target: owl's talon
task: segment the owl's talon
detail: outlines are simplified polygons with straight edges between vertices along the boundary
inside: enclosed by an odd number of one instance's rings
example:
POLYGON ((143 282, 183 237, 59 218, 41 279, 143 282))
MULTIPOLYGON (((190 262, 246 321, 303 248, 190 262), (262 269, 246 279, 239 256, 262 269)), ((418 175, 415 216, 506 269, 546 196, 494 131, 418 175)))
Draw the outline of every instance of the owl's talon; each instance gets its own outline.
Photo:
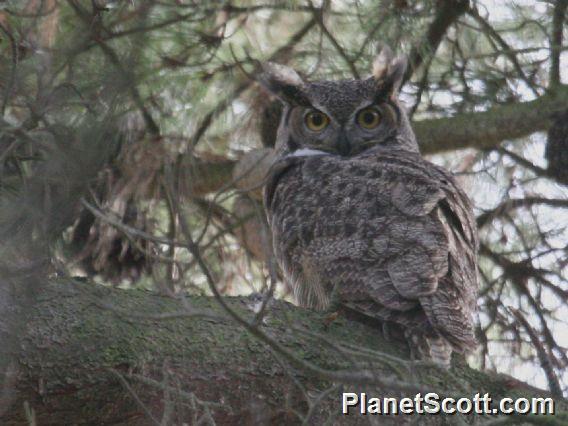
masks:
POLYGON ((334 312, 326 317, 324 321, 324 323, 327 327, 328 326, 332 323, 339 317, 340 313, 338 312, 334 312))
POLYGON ((323 322, 325 323, 323 324, 327 327, 332 323, 339 317, 340 313, 339 311, 335 311, 326 316, 323 322))

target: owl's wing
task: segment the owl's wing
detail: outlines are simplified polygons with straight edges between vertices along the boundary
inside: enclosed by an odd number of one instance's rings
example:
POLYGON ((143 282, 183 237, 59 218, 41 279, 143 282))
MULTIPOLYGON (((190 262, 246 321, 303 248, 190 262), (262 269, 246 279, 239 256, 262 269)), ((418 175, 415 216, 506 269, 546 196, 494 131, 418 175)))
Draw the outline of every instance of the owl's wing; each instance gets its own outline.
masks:
POLYGON ((476 245, 475 226, 468 200, 450 175, 420 157, 406 152, 389 152, 379 156, 346 160, 332 156, 286 159, 275 166, 265 189, 265 203, 273 234, 275 255, 289 284, 294 288, 297 301, 303 306, 322 309, 329 301, 329 296, 335 289, 342 304, 371 316, 391 320, 410 328, 439 331, 459 350, 473 343, 471 312, 475 309, 476 277, 475 261, 476 245))
POLYGON ((442 187, 445 197, 439 203, 437 209, 438 220, 442 223, 448 242, 448 273, 440 279, 437 291, 432 294, 420 298, 420 303, 432 325, 445 337, 449 340, 458 351, 473 348, 476 341, 472 317, 476 309, 478 285, 477 268, 477 261, 478 241, 476 224, 469 199, 449 173, 442 169, 438 169, 442 182, 442 187))
POLYGON ((399 217, 395 220, 389 234, 391 240, 401 245, 401 249, 395 252, 391 252, 387 264, 387 269, 391 280, 398 293, 407 299, 417 299, 422 296, 431 294, 437 289, 439 278, 447 273, 447 244, 441 229, 433 224, 428 216, 444 198, 444 192, 435 181, 419 176, 397 175, 390 193, 392 203, 400 213, 399 217))
POLYGON ((272 203, 278 183, 289 172, 291 172, 294 167, 301 164, 301 158, 297 157, 285 157, 278 160, 268 170, 263 193, 264 205, 268 213, 269 219, 273 210, 272 207, 272 203))
MULTIPOLYGON (((391 239, 400 239, 401 249, 396 253, 391 253, 391 259, 388 263, 388 271, 393 284, 402 296, 412 299, 434 294, 438 287, 438 280, 450 274, 449 267, 456 267, 455 261, 459 260, 460 269, 464 267, 475 268, 475 256, 477 245, 476 227, 469 200, 449 173, 423 160, 423 163, 431 168, 427 176, 399 175, 390 192, 392 203, 402 214, 390 233, 391 239), (465 256, 465 261, 460 260, 465 256)), ((463 292, 469 292, 470 286, 464 285, 463 292)))
POLYGON ((373 271, 370 279, 363 278, 364 292, 353 292, 351 286, 343 287, 348 306, 369 312, 369 296, 377 303, 376 310, 383 318, 391 319, 410 327, 420 328, 422 322, 428 322, 459 351, 471 347, 475 344, 472 315, 476 306, 477 282, 476 255, 478 246, 475 222, 469 200, 450 173, 418 157, 398 156, 382 157, 378 166, 384 171, 383 178, 371 183, 380 186, 379 192, 383 198, 388 197, 394 210, 385 209, 388 225, 373 240, 373 258, 378 266, 365 268, 373 271), (423 309, 412 308, 401 301, 415 301, 423 309), (391 290, 396 290, 394 297, 391 290))
POLYGON ((309 215, 306 221, 297 213, 301 207, 301 201, 311 189, 303 183, 301 168, 306 158, 295 156, 287 156, 277 160, 268 171, 263 196, 268 223, 272 231, 272 243, 275 257, 284 275, 285 281, 294 292, 296 300, 303 306, 315 308, 323 308, 327 304, 328 295, 324 290, 318 275, 311 274, 309 266, 299 261, 303 248, 301 242, 303 236, 300 229, 313 229, 316 219, 314 215, 309 215))

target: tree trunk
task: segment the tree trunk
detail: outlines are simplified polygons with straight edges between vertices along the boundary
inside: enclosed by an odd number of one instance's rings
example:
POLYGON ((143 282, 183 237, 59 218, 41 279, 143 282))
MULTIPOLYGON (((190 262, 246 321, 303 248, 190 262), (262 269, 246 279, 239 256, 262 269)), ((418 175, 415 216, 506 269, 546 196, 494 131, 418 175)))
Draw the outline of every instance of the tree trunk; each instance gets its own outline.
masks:
MULTIPOLYGON (((330 323, 328 315, 301 309, 282 301, 271 303, 259 329, 273 342, 270 347, 228 315, 213 297, 194 296, 176 300, 141 290, 119 290, 79 280, 57 280, 45 284, 34 305, 19 347, 19 373, 14 401, 0 420, 1 425, 121 424, 126 425, 165 424, 298 424, 303 420, 308 424, 369 424, 369 417, 355 415, 341 416, 341 391, 363 392, 377 396, 409 396, 430 391, 457 397, 489 393, 494 400, 507 395, 513 397, 550 396, 546 393, 506 376, 478 372, 457 361, 450 371, 406 361, 408 354, 404 344, 385 341, 376 326, 340 316, 330 323)), ((253 297, 224 299, 240 316, 250 321, 260 301, 253 297)), ((456 424, 456 417, 422 416, 418 424, 456 424)), ((566 401, 556 400, 556 412, 566 410, 566 401)), ((563 415, 558 414, 547 419, 558 422, 563 415)), ((1 347, 0 356, 5 357, 7 348, 1 347)), ((470 424, 474 419, 470 415, 466 420, 470 424)))

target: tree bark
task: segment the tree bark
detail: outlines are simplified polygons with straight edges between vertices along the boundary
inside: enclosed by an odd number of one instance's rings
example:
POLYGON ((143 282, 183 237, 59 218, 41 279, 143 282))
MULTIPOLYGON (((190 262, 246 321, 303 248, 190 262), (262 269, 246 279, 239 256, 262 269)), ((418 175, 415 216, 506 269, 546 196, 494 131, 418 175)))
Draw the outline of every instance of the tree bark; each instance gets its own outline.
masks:
MULTIPOLYGON (((341 416, 341 391, 365 392, 378 396, 413 396, 419 392, 434 391, 443 395, 472 397, 476 393, 490 393, 492 398, 550 396, 545 392, 506 376, 479 372, 457 360, 450 371, 407 361, 408 353, 404 344, 385 341, 376 326, 342 316, 329 323, 327 315, 301 309, 282 301, 272 302, 259 329, 279 346, 269 347, 228 317, 214 298, 201 296, 173 299, 142 290, 122 290, 105 287, 84 281, 59 279, 45 284, 35 303, 20 344, 18 357, 20 369, 14 402, 0 419, 2 425, 120 424, 125 425, 168 424, 299 424, 302 418, 308 424, 368 424, 369 418, 357 415, 341 416), (295 361, 285 358, 279 348, 294 355, 295 361)), ((225 301, 243 317, 253 319, 258 297, 225 298, 225 301)), ((556 415, 546 418, 548 424, 559 424, 568 405, 565 400, 556 400, 556 415)), ((455 424, 455 417, 421 416, 420 424, 455 424)), ((0 356, 5 356, 8 349, 2 346, 0 356)), ((474 419, 470 415, 465 421, 469 423, 474 419)))
POLYGON ((557 87, 553 93, 546 94, 534 100, 525 102, 495 106, 483 112, 476 112, 462 113, 452 117, 422 120, 413 122, 413 126, 423 154, 431 154, 465 148, 488 149, 493 149, 498 147, 500 143, 506 140, 512 140, 528 136, 533 133, 546 130, 550 126, 553 113, 568 108, 568 86, 564 85, 557 87))

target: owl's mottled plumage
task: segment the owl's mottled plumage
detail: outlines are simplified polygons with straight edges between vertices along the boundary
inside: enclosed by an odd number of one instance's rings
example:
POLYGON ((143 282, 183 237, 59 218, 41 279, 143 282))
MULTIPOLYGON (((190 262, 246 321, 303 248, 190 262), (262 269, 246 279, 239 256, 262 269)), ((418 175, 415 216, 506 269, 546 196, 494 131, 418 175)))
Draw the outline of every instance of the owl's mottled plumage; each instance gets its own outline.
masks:
POLYGON ((393 59, 387 50, 375 61, 374 76, 368 79, 331 82, 306 82, 289 68, 271 64, 266 66, 262 82, 283 100, 285 106, 276 144, 277 156, 265 189, 265 205, 272 233, 276 258, 300 305, 317 309, 326 309, 332 298, 345 306, 373 317, 402 326, 411 346, 419 355, 447 365, 452 350, 463 352, 475 346, 473 315, 476 308, 477 282, 477 235, 470 202, 450 173, 422 158, 404 111, 395 97, 405 68, 404 60, 393 59), (306 117, 314 111, 325 114, 328 123, 324 130, 311 131, 306 117), (380 118, 379 124, 369 129, 361 115, 373 110, 380 118))

